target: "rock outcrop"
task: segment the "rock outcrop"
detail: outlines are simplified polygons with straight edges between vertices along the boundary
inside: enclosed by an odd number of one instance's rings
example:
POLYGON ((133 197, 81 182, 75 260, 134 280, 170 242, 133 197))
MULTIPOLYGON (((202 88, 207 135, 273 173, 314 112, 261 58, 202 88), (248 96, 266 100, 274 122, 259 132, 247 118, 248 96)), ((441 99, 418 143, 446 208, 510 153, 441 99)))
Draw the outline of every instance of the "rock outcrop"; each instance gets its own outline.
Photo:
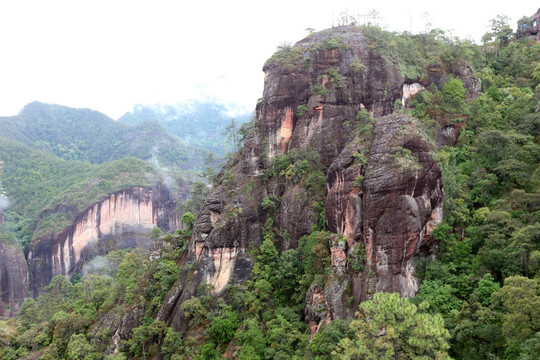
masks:
POLYGON ((0 241, 0 318, 14 316, 17 312, 21 304, 28 294, 28 269, 25 257, 22 248, 17 244, 5 244, 0 241))
POLYGON ((535 43, 540 43, 540 9, 538 9, 536 13, 529 17, 528 21, 520 25, 517 32, 518 34, 518 39, 521 39, 527 37, 535 39, 535 43))
POLYGON ((55 275, 70 275, 74 273, 81 273, 84 262, 97 255, 102 255, 114 250, 133 247, 150 248, 150 242, 148 237, 153 227, 158 227, 165 231, 174 231, 178 226, 178 220, 175 213, 176 204, 171 199, 167 189, 158 184, 152 189, 137 187, 126 189, 113 194, 80 213, 72 225, 55 235, 37 239, 32 242, 29 249, 28 260, 31 277, 31 284, 30 289, 33 297, 39 296, 43 289, 55 275))
POLYGON ((264 65, 265 80, 263 97, 257 102, 256 127, 247 138, 243 150, 226 167, 196 220, 184 269, 181 273, 176 286, 161 308, 158 319, 170 322, 176 330, 185 330, 189 322, 180 309, 182 302, 195 295, 199 286, 205 282, 213 285, 216 294, 221 294, 228 285, 241 283, 249 279, 254 261, 248 249, 261 246, 263 229, 273 224, 280 250, 297 247, 300 237, 309 234, 321 215, 320 202, 324 202, 325 223, 334 234, 328 240, 331 251, 332 273, 325 284, 312 284, 306 298, 306 321, 313 331, 332 319, 352 316, 354 305, 369 298, 377 291, 397 291, 403 296, 413 296, 418 288, 414 272, 415 255, 426 242, 435 226, 442 220, 443 191, 440 170, 432 155, 435 147, 418 122, 404 114, 392 114, 396 100, 409 101, 416 91, 432 83, 441 84, 452 75, 462 77, 469 94, 473 97, 479 83, 468 68, 453 69, 450 75, 442 67, 432 68, 425 83, 411 84, 402 76, 397 64, 382 57, 357 27, 341 27, 313 34, 290 48, 283 48, 264 65), (279 174, 271 173, 282 155, 301 151, 317 153, 326 181, 321 195, 301 181, 294 181, 294 164, 279 174), (277 199, 272 207, 267 200, 271 197, 277 199))

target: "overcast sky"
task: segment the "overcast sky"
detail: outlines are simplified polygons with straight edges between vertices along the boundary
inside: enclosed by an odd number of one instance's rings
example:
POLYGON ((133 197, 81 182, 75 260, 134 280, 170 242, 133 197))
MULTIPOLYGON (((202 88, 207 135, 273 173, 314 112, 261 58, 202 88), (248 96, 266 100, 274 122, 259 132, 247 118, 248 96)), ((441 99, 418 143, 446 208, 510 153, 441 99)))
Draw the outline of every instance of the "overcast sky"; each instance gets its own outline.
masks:
POLYGON ((381 22, 391 30, 419 32, 425 28, 427 22, 462 38, 470 38, 479 43, 491 19, 500 13, 510 17, 513 29, 519 17, 535 13, 540 4, 537 0, 499 1, 454 0, 450 1, 347 1, 335 0, 317 1, 273 0, 261 1, 211 0, 147 0, 84 0, 0 0, 0 115, 15 115, 27 102, 38 101, 99 110, 116 119, 137 104, 174 103, 190 99, 213 98, 252 110, 258 98, 262 96, 263 80, 262 66, 280 44, 287 42, 294 43, 307 35, 306 28, 324 29, 336 25, 342 11, 360 15, 375 7, 379 12, 381 22))

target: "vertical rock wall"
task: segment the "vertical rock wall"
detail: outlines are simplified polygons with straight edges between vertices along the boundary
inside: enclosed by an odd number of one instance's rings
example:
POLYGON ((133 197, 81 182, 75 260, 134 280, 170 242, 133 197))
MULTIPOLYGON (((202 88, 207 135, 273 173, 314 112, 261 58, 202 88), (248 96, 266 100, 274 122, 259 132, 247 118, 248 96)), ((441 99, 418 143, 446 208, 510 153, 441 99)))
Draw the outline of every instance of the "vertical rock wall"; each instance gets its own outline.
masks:
POLYGON ((28 269, 25 257, 21 247, 16 244, 4 244, 0 242, 0 318, 15 316, 21 304, 28 294, 28 269))
POLYGON ((124 248, 139 247, 148 249, 150 245, 148 236, 153 227, 158 227, 165 231, 171 231, 177 228, 178 222, 175 213, 176 204, 169 197, 168 191, 159 185, 151 189, 136 187, 120 191, 91 206, 78 216, 72 226, 55 235, 34 240, 29 248, 28 260, 31 277, 31 291, 33 296, 37 296, 56 274, 68 275, 81 272, 83 263, 96 255, 103 255, 110 251, 124 248))

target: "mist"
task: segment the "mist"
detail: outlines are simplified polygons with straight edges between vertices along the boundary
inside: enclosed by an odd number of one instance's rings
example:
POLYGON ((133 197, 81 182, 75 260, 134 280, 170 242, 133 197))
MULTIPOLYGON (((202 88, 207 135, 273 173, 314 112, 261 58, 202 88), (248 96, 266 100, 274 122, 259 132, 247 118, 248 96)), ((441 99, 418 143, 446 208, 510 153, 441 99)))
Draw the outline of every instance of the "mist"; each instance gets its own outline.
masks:
POLYGON ((111 264, 109 260, 108 260, 106 256, 96 256, 89 261, 84 263, 82 271, 82 276, 95 275, 108 276, 112 277, 116 271, 116 269, 111 269, 111 264))
POLYGON ((4 210, 5 209, 10 206, 10 200, 6 197, 5 196, 0 194, 0 209, 4 210))
POLYGON ((151 151, 151 158, 147 161, 155 168, 162 179, 162 182, 166 185, 168 189, 173 189, 175 184, 173 177, 171 175, 171 171, 167 168, 161 166, 159 162, 158 157, 159 148, 156 146, 154 146, 151 151))

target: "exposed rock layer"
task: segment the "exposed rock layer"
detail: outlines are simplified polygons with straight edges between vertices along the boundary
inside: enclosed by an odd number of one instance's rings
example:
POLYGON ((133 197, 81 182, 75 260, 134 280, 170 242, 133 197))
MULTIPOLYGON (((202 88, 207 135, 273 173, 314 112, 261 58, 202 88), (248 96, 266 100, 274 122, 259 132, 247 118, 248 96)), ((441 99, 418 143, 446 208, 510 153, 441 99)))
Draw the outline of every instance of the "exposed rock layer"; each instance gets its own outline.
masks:
POLYGON ((14 316, 17 312, 28 293, 28 269, 25 257, 21 247, 16 244, 4 244, 0 242, 0 318, 14 316))
POLYGON ((70 275, 74 273, 81 273, 84 262, 96 255, 102 255, 114 250, 133 247, 150 248, 150 242, 148 236, 154 226, 166 231, 171 231, 177 228, 177 221, 175 213, 175 204, 171 199, 167 189, 158 185, 152 189, 137 187, 120 191, 93 205, 77 216, 73 225, 65 229, 60 233, 33 241, 29 249, 28 260, 31 277, 31 292, 34 297, 39 295, 43 289, 55 275, 70 275))

